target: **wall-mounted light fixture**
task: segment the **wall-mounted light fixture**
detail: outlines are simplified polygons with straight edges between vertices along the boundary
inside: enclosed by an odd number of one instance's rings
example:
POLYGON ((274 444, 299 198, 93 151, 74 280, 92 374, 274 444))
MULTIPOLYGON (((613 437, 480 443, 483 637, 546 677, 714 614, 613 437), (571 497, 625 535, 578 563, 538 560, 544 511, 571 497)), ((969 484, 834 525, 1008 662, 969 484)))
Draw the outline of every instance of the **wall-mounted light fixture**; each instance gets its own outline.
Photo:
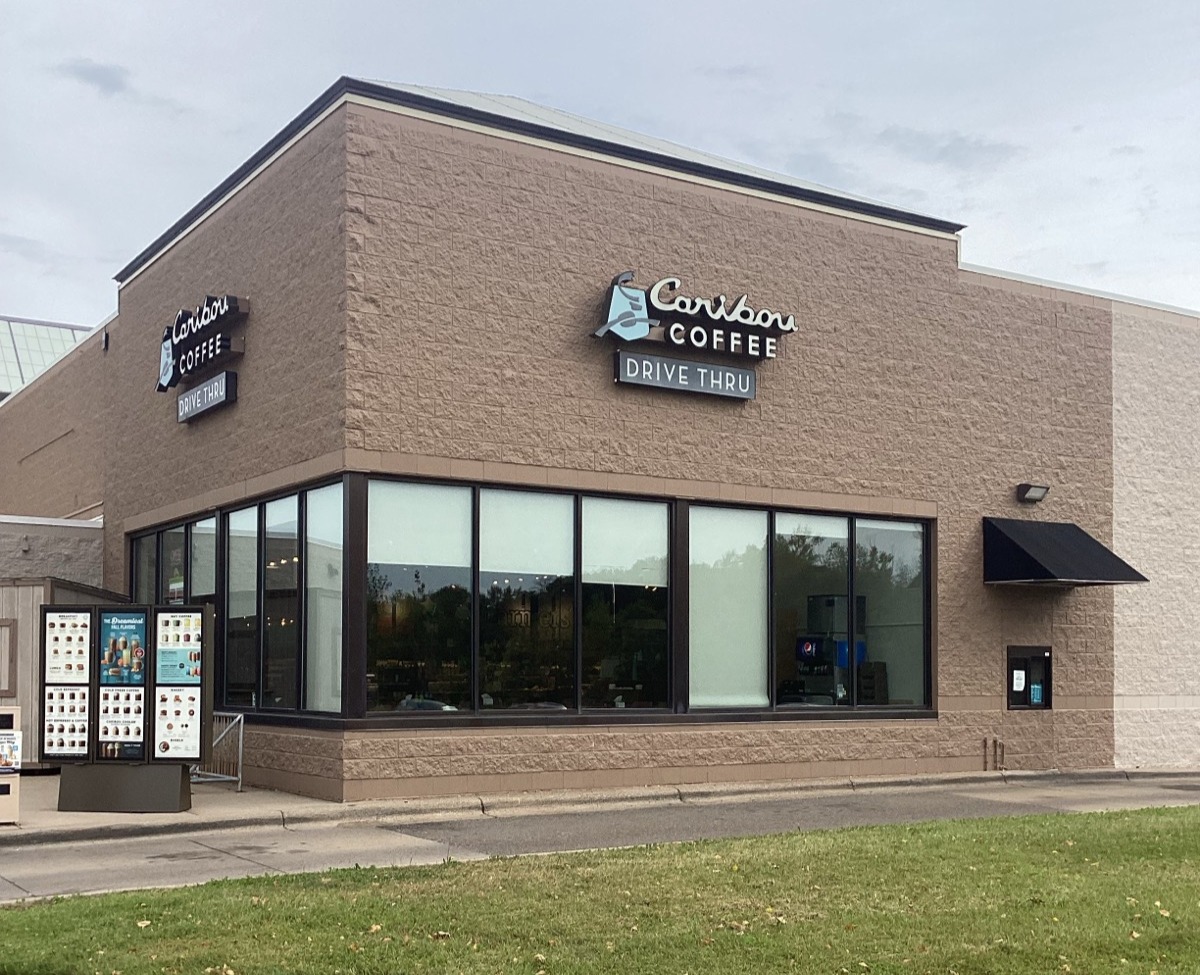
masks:
POLYGON ((1017 484, 1016 493, 1017 502, 1030 503, 1035 503, 1044 500, 1049 493, 1050 487, 1043 485, 1037 485, 1026 483, 1017 484))

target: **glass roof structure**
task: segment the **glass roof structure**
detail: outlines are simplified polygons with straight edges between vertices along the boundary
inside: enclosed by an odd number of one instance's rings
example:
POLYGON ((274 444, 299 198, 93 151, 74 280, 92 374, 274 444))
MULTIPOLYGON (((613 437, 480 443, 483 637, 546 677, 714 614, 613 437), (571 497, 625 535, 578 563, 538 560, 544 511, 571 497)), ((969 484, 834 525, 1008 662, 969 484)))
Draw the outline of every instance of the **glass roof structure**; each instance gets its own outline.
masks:
POLYGON ((0 316, 0 401, 26 385, 69 351, 91 331, 91 327, 0 316))

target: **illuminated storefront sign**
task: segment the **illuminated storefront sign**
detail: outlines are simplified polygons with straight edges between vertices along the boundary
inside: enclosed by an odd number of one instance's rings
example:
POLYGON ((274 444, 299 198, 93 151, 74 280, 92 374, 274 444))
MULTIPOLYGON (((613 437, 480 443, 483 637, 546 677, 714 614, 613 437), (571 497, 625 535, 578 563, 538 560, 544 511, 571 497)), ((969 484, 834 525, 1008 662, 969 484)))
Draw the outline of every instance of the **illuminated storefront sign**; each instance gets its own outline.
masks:
POLYGON ((179 311, 173 324, 163 330, 157 391, 165 392, 177 385, 180 381, 205 371, 210 367, 241 352, 240 344, 230 335, 230 329, 244 320, 249 310, 247 300, 231 295, 207 296, 202 304, 193 310, 184 309, 179 311))
MULTIPOLYGON (((646 290, 632 286, 633 272, 626 271, 613 278, 606 303, 606 319, 595 336, 613 335, 625 342, 659 343, 670 349, 756 361, 777 358, 780 336, 796 331, 795 316, 752 306, 746 293, 732 300, 721 294, 711 298, 690 297, 680 291, 682 280, 674 277, 662 278, 646 290)), ((615 378, 616 382, 753 400, 756 391, 755 372, 750 369, 623 351, 615 355, 615 378)))

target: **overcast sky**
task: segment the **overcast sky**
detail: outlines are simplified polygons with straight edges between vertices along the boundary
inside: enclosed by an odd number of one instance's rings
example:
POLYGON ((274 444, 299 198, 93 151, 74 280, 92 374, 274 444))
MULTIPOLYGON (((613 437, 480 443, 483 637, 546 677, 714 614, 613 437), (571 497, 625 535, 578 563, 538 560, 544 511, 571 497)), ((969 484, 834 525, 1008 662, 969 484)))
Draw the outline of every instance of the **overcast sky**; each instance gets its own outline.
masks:
POLYGON ((509 94, 966 225, 962 261, 1191 309, 1200 309, 1200 9, 1197 0, 1026 2, 863 2, 572 2, 568 0, 391 2, 97 0, 76 3, 0 1, 0 314, 95 325, 117 307, 114 274, 341 75, 509 94))

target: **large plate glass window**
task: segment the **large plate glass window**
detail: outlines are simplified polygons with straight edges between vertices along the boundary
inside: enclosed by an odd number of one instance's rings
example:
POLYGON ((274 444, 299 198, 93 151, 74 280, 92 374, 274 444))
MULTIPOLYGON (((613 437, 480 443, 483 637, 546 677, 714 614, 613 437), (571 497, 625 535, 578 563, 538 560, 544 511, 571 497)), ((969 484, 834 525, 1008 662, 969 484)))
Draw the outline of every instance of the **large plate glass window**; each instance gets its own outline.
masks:
POLYGON ((209 603, 215 601, 216 585, 216 518, 209 518, 193 523, 189 528, 189 600, 193 603, 209 603))
POLYGON ((342 588, 344 576, 343 555, 343 493, 341 482, 306 493, 306 609, 305 706, 306 710, 336 712, 341 711, 342 663, 342 588))
POLYGON ((926 571, 924 561, 924 524, 912 522, 856 519, 855 594, 865 607, 858 612, 860 628, 865 637, 865 647, 858 664, 858 705, 925 706, 927 681, 926 630, 926 571))
POLYGON ((783 707, 850 705, 850 658, 866 653, 861 618, 853 645, 848 639, 848 602, 849 582, 848 559, 849 522, 848 518, 779 512, 775 515, 774 560, 775 665, 776 705, 783 707))
POLYGON ((185 600, 186 536, 184 526, 178 526, 161 532, 161 555, 159 591, 163 602, 174 605, 182 605, 185 600))
POLYGON ((767 556, 768 514, 761 511, 692 506, 690 510, 690 532, 689 699, 692 708, 732 707, 759 708, 768 706, 768 638, 767 617, 768 585, 767 556))
POLYGON ((227 517, 226 554, 226 577, 228 586, 226 612, 225 702, 228 706, 253 707, 257 705, 258 643, 258 510, 256 506, 232 512, 227 517))
POLYGON ((576 683, 574 640, 574 497, 488 489, 480 492, 480 706, 485 709, 508 708, 564 710, 575 705, 576 683))
POLYGON ((658 503, 586 497, 582 501, 582 567, 583 707, 622 708, 656 708, 668 705, 668 506, 658 503))
POLYGON ((299 608, 300 561, 298 531, 298 497, 294 495, 264 504, 265 545, 264 550, 263 592, 265 624, 263 635, 262 707, 292 709, 298 706, 298 674, 300 643, 299 608))
POLYGON ((440 712, 471 708, 471 636, 472 495, 471 488, 371 481, 368 490, 367 590, 368 594, 367 661, 368 709, 374 711, 407 711, 440 712))
POLYGON ((134 568, 133 597, 135 602, 149 604, 157 601, 156 587, 157 577, 157 535, 152 534, 133 539, 133 556, 134 568))

